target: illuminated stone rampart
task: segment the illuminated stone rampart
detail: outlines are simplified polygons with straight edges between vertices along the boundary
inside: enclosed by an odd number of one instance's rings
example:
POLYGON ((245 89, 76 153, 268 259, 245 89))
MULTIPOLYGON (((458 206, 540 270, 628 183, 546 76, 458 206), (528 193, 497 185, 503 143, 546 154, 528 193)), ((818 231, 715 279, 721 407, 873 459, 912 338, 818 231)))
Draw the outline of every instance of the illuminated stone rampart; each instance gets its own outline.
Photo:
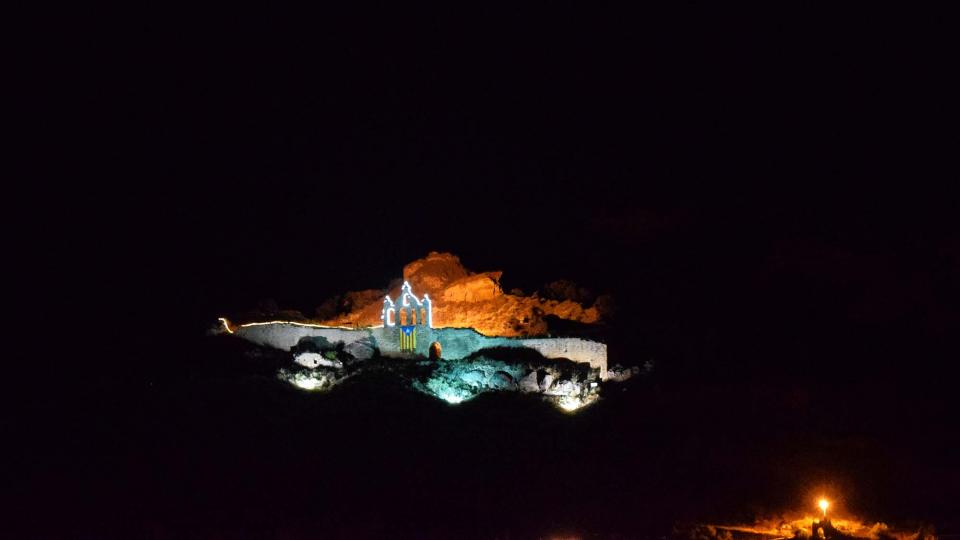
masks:
POLYGON ((323 337, 332 343, 342 343, 346 345, 364 338, 369 335, 369 330, 361 330, 321 327, 285 322, 273 322, 269 323, 239 326, 233 333, 259 345, 289 351, 305 337, 323 337))
POLYGON ((415 349, 411 352, 401 350, 400 331, 397 327, 379 327, 359 329, 334 328, 284 322, 274 322, 252 325, 243 325, 233 330, 234 334, 259 345, 285 350, 290 350, 304 338, 322 337, 332 344, 342 343, 346 345, 368 337, 373 339, 382 356, 401 357, 412 355, 428 357, 431 344, 436 341, 441 345, 443 359, 461 359, 483 349, 494 348, 524 348, 536 350, 546 358, 555 359, 563 358, 580 363, 588 363, 593 369, 598 369, 601 379, 607 379, 607 346, 602 343, 579 338, 514 338, 485 336, 472 329, 416 327, 415 349))

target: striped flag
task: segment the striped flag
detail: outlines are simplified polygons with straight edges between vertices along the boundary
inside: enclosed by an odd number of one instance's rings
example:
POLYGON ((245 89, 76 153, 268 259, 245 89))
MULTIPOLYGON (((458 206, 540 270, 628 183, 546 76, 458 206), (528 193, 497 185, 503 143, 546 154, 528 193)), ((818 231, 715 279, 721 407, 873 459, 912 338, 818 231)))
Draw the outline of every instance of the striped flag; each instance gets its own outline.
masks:
POLYGON ((416 347, 416 326, 412 325, 405 326, 400 326, 400 351, 415 351, 416 347))

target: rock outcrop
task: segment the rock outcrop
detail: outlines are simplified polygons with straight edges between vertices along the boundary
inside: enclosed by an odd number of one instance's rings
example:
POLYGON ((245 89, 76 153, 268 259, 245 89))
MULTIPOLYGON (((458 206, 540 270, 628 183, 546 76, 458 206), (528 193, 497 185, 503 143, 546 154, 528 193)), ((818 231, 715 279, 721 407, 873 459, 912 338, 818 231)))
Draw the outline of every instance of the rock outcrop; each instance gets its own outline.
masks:
POLYGON ((294 355, 294 361, 299 365, 310 368, 316 368, 321 366, 326 367, 339 368, 343 368, 343 364, 340 360, 326 358, 322 354, 313 352, 303 352, 294 355))
MULTIPOLYGON (((552 315, 559 318, 588 324, 600 321, 600 313, 596 306, 587 307, 573 300, 558 300, 542 298, 535 294, 528 296, 503 292, 500 285, 501 271, 474 273, 464 267, 457 256, 449 253, 430 252, 426 257, 407 264, 403 270, 403 279, 409 282, 414 292, 419 295, 426 293, 434 300, 433 317, 434 326, 440 328, 448 327, 473 328, 485 335, 510 337, 543 335, 547 332, 546 316, 552 315)), ((351 326, 364 326, 380 324, 383 295, 375 295, 368 291, 351 296, 350 309, 346 312, 323 320, 321 324, 351 326)), ((396 298, 401 286, 397 284, 387 293, 396 298)))
POLYGON ((367 360, 373 357, 376 352, 376 342, 371 338, 366 338, 347 344, 344 349, 344 352, 348 354, 353 358, 357 360, 367 360))
POLYGON ((452 403, 459 403, 486 392, 509 391, 541 394, 550 398, 567 410, 573 410, 595 400, 599 392, 597 377, 585 366, 542 359, 534 362, 500 360, 481 355, 477 355, 468 359, 440 362, 432 365, 429 374, 413 383, 413 387, 452 403))
POLYGON ((481 354, 466 359, 431 362, 415 359, 402 360, 379 358, 362 362, 346 362, 332 361, 324 355, 311 352, 302 352, 295 355, 295 365, 281 368, 277 374, 278 378, 307 391, 325 391, 352 377, 375 371, 388 372, 396 376, 406 385, 452 404, 464 402, 485 393, 498 392, 517 392, 538 395, 566 411, 574 411, 597 400, 600 394, 599 380, 595 371, 584 365, 524 355, 520 358, 500 359, 481 354))

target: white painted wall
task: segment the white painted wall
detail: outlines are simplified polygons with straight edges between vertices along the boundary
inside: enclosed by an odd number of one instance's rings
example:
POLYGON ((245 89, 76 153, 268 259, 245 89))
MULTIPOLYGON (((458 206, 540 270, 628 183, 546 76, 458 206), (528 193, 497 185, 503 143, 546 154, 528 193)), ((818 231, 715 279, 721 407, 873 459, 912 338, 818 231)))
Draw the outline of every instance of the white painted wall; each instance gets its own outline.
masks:
POLYGON ((261 346, 266 346, 289 351, 304 337, 315 337, 322 336, 332 343, 342 342, 348 344, 370 336, 369 330, 361 329, 356 330, 350 329, 328 328, 300 325, 289 323, 273 323, 264 325, 248 326, 242 326, 236 329, 235 334, 261 346))
MULTIPOLYGON (((546 358, 557 359, 565 358, 578 363, 589 363, 591 368, 599 369, 601 380, 607 380, 607 344, 579 338, 509 338, 484 336, 471 329, 442 329, 418 328, 417 353, 426 356, 430 343, 437 341, 441 343, 444 358, 459 359, 485 348, 500 347, 530 348, 536 350, 546 358)), ((399 352, 396 328, 352 329, 327 328, 280 322, 261 325, 241 327, 236 330, 235 334, 256 344, 289 351, 304 337, 325 337, 329 342, 349 344, 371 336, 383 354, 390 356, 399 352)))

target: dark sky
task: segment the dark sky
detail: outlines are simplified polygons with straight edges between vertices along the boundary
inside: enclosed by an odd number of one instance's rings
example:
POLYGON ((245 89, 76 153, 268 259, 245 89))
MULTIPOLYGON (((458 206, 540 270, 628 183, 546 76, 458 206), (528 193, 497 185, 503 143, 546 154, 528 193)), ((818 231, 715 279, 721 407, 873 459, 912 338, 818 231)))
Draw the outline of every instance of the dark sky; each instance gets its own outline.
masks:
POLYGON ((551 3, 535 7, 325 9, 299 14, 268 6, 175 10, 165 4, 106 13, 88 6, 42 14, 40 28, 15 41, 6 87, 14 89, 10 154, 28 166, 4 185, 8 315, 24 324, 8 328, 7 380, 4 450, 15 454, 0 483, 11 488, 0 507, 23 518, 23 538, 45 529, 98 531, 121 522, 138 530, 191 530, 199 523, 268 527, 298 519, 437 521, 526 523, 562 513, 597 530, 624 530, 659 521, 659 539, 681 514, 699 520, 791 501, 806 482, 829 477, 880 518, 955 522, 957 336, 960 331, 960 232, 957 220, 954 19, 915 7, 813 7, 808 3, 738 8, 684 5, 674 10, 618 10, 551 3), (472 271, 504 270, 503 287, 533 291, 561 277, 616 299, 616 314, 603 329, 612 365, 655 361, 654 373, 623 392, 607 391, 597 414, 575 418, 513 415, 532 403, 498 396, 471 409, 438 409, 415 393, 331 393, 331 402, 276 387, 275 367, 240 353, 238 344, 203 337, 219 315, 243 313, 268 299, 308 315, 328 297, 350 290, 384 287, 411 261, 435 250, 454 252, 472 271), (460 458, 473 483, 462 484, 443 470, 460 458), (590 497, 569 497, 574 480, 590 497), (304 422, 331 423, 333 436, 304 422), (541 480, 516 490, 533 470, 541 480))
POLYGON ((44 239, 20 238, 38 267, 30 276, 59 284, 47 302, 31 302, 45 317, 64 312, 123 314, 122 319, 202 327, 216 315, 248 309, 267 297, 309 314, 323 299, 346 290, 384 286, 408 262, 433 250, 453 251, 473 270, 504 269, 504 286, 534 290, 552 279, 567 278, 620 299, 621 327, 672 328, 678 340, 731 339, 735 349, 759 335, 776 343, 802 341, 793 329, 815 324, 820 334, 910 327, 909 345, 939 343, 956 327, 957 234, 954 197, 942 156, 952 146, 945 25, 937 14, 823 10, 797 5, 769 10, 692 7, 670 12, 588 12, 554 7, 524 10, 322 12, 291 18, 289 13, 214 11, 179 15, 161 10, 101 20, 79 32, 69 14, 51 18, 50 25, 76 38, 37 45, 34 73, 60 76, 33 93, 42 102, 28 132, 65 149, 37 161, 43 180, 25 188, 44 202, 30 218, 44 239))

